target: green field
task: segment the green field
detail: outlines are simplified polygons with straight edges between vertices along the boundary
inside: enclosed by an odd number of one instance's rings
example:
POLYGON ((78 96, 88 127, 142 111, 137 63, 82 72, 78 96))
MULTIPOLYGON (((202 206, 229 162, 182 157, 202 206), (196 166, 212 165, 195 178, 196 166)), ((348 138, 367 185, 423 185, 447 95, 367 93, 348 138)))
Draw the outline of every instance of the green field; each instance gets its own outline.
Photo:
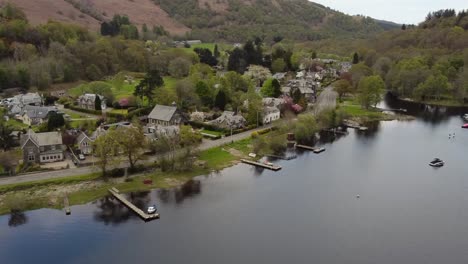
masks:
MULTIPOLYGON (((139 80, 135 80, 135 82, 131 84, 126 84, 126 83, 118 85, 114 85, 113 81, 101 81, 95 82, 85 83, 73 88, 68 91, 70 96, 77 97, 85 93, 93 93, 93 88, 91 87, 97 85, 104 87, 109 87, 105 89, 110 89, 110 90, 116 101, 133 96, 134 91, 137 84, 138 84, 139 80)), ((163 77, 164 85, 163 89, 167 89, 168 90, 173 91, 176 83, 178 79, 168 76, 163 77)), ((147 102, 142 103, 147 105, 147 102)))

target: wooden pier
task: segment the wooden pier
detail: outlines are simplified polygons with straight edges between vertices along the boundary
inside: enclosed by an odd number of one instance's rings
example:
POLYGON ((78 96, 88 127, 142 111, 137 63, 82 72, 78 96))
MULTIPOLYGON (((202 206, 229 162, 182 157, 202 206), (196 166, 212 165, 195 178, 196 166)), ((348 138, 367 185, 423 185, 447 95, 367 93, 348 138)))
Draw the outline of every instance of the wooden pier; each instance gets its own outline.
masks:
POLYGON ((69 205, 69 202, 68 197, 66 194, 64 197, 64 208, 66 215, 70 215, 71 213, 71 209, 69 205))
POLYGON ((135 213, 141 218, 145 221, 150 221, 155 219, 159 219, 160 215, 158 213, 150 214, 145 213, 145 212, 137 207, 125 198, 117 189, 113 187, 114 188, 109 189, 108 191, 118 200, 126 206, 135 213))
POLYGON ((267 157, 279 159, 286 160, 292 160, 297 158, 297 155, 284 156, 274 155, 266 155, 267 157))
POLYGON ((259 162, 251 161, 252 160, 241 159, 241 162, 252 165, 259 167, 260 167, 268 169, 275 171, 277 171, 281 170, 282 167, 277 165, 272 164, 268 164, 259 162))
POLYGON ((304 149, 312 151, 317 154, 318 154, 325 151, 327 149, 323 148, 313 147, 305 145, 296 144, 296 148, 304 149))

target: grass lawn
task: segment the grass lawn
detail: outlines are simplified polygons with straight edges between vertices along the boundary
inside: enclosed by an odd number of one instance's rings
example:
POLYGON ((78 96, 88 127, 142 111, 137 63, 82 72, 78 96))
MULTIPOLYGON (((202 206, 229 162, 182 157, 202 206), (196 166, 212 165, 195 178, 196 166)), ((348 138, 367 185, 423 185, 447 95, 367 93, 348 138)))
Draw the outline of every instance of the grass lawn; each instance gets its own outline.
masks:
POLYGON ((231 143, 225 146, 228 148, 232 148, 242 152, 243 154, 248 155, 251 151, 252 153, 252 138, 249 138, 245 139, 231 143))
MULTIPOLYGON (((101 81, 104 83, 108 84, 116 100, 118 100, 132 96, 135 90, 135 86, 139 83, 139 80, 135 80, 134 84, 123 84, 118 87, 113 85, 112 81, 101 81)), ((69 90, 68 93, 72 96, 77 97, 85 93, 92 93, 90 86, 90 83, 83 83, 69 90)), ((173 90, 178 79, 168 76, 163 77, 164 83, 166 88, 173 90)), ((145 105, 148 102, 144 102, 145 105)))
MULTIPOLYGON (((233 161, 237 159, 237 158, 225 150, 223 150, 223 147, 219 147, 207 150, 206 150, 200 153, 200 160, 204 160, 209 168, 217 170, 229 165, 233 161)), ((224 149, 227 149, 225 146, 224 149)))
POLYGON ((366 120, 364 121, 370 121, 379 120, 383 119, 386 115, 383 113, 379 111, 369 109, 365 109, 360 106, 356 101, 355 99, 346 99, 339 105, 339 109, 344 110, 344 112, 354 118, 362 118, 366 120))
POLYGON ((112 113, 116 114, 127 115, 128 113, 128 109, 113 109, 109 112, 112 113))

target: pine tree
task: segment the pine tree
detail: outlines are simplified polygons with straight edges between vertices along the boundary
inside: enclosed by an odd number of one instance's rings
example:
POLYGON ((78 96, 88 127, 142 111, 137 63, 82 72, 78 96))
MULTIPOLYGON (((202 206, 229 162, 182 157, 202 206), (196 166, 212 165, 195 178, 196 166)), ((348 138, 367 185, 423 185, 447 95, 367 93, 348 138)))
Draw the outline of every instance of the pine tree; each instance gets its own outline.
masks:
POLYGON ((355 52, 353 56, 353 64, 358 64, 359 62, 359 56, 357 52, 355 52))
POLYGON ((215 107, 219 108, 219 109, 224 111, 226 104, 226 95, 224 91, 220 89, 216 96, 215 101, 215 107))
POLYGON ((101 111, 102 109, 102 103, 101 99, 99 95, 95 94, 95 110, 97 111, 101 111))
POLYGON ((220 54, 218 47, 217 43, 216 45, 215 43, 214 50, 214 56, 217 58, 219 58, 220 54))

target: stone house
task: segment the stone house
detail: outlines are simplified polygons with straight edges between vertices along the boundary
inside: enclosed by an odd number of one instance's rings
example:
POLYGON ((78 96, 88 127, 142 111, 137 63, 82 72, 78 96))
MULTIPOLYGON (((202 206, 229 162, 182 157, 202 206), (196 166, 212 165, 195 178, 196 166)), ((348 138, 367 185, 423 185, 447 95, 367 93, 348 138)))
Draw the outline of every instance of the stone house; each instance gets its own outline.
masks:
POLYGON ((23 123, 29 126, 42 124, 43 123, 47 122, 50 112, 57 112, 57 109, 54 107, 48 107, 34 106, 26 105, 22 111, 22 113, 21 118, 23 123))
POLYGON ((78 147, 82 154, 87 155, 88 155, 92 154, 93 148, 92 143, 95 141, 89 137, 83 132, 77 137, 76 143, 78 147))
POLYGON ((23 152, 23 159, 24 163, 48 163, 53 162, 60 161, 64 160, 64 151, 66 147, 62 142, 62 137, 60 133, 56 132, 36 133, 29 129, 28 133, 21 136, 21 148, 23 152))
POLYGON ((150 125, 173 126, 178 126, 186 122, 186 120, 184 116, 180 112, 177 108, 176 106, 172 106, 156 105, 148 116, 148 124, 150 125))
POLYGON ((77 100, 78 106, 81 108, 91 110, 96 110, 95 102, 96 100, 96 96, 100 96, 99 97, 101 100, 101 110, 105 110, 107 106, 106 103, 106 98, 105 100, 104 96, 95 94, 83 94, 85 95, 81 95, 77 100))
POLYGON ((221 116, 214 120, 209 122, 208 123, 224 129, 239 129, 245 127, 247 122, 245 118, 241 115, 235 115, 235 113, 231 111, 224 111, 221 116))

